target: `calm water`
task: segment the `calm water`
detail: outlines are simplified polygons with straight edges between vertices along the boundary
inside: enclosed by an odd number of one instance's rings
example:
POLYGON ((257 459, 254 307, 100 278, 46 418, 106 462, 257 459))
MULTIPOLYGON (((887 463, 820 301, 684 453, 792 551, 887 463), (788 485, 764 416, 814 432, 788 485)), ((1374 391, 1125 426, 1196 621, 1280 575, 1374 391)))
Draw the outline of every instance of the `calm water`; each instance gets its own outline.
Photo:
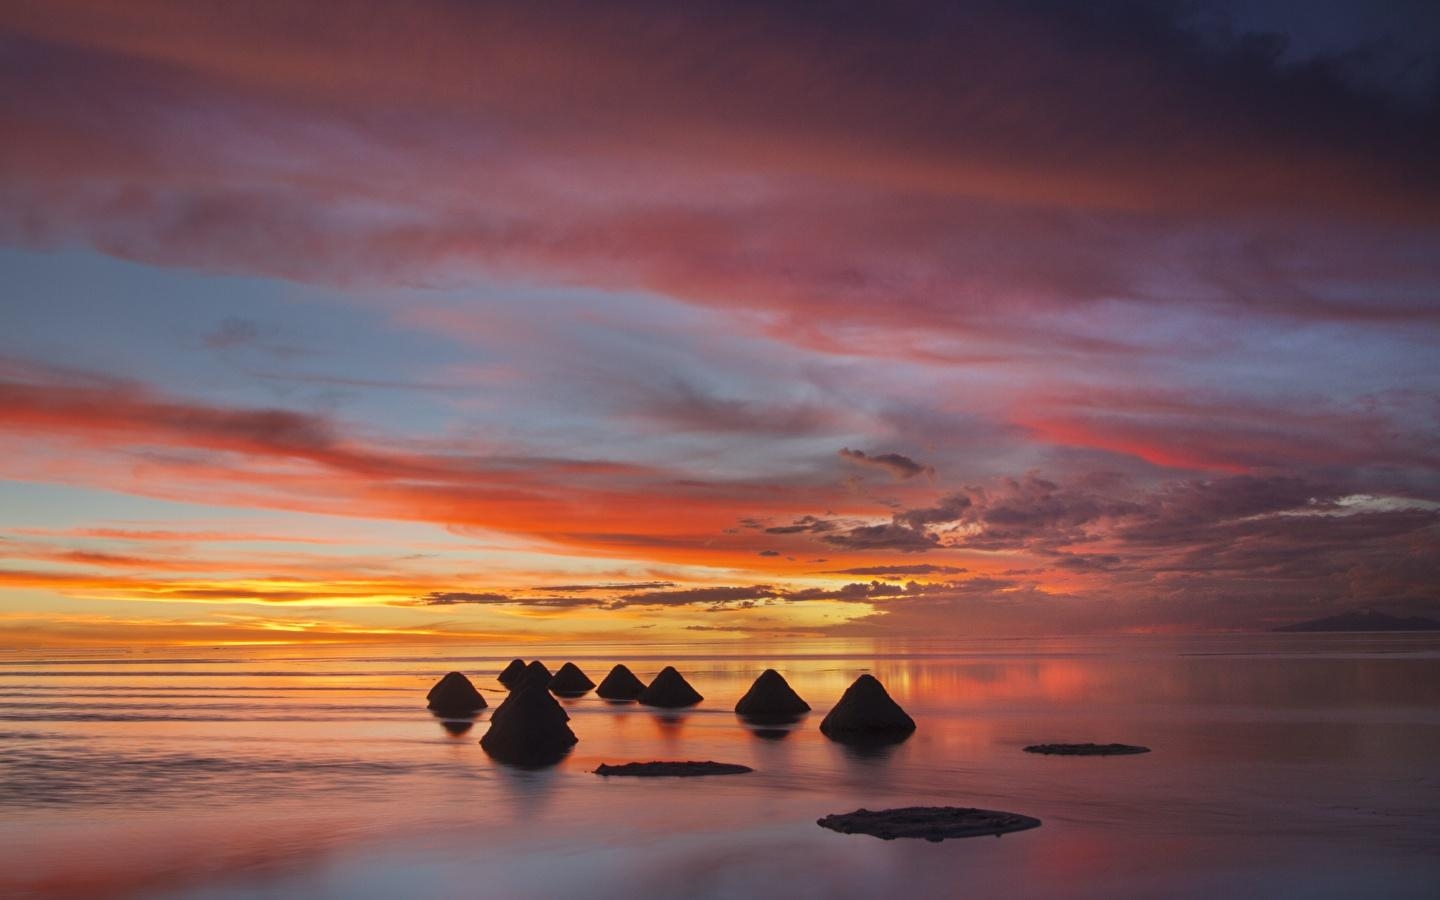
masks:
POLYGON ((616 661, 646 677, 673 661, 707 699, 700 707, 674 715, 586 698, 567 704, 580 742, 564 763, 543 771, 520 771, 491 762, 478 745, 486 714, 466 734, 452 735, 422 707, 429 684, 451 667, 466 671, 494 705, 504 696, 492 677, 521 646, 443 651, 343 650, 167 651, 78 655, 0 653, 0 895, 19 897, 814 897, 961 896, 1000 892, 1006 897, 1440 896, 1440 636, 1284 636, 902 644, 754 644, 675 647, 530 647, 522 651, 555 667, 571 658, 597 680, 616 661), (1007 836, 932 843, 837 835, 814 825, 826 813, 914 804, 983 806, 1040 817, 1042 828, 1007 836), (913 738, 885 753, 858 754, 821 737, 818 721, 855 675, 868 670, 880 678, 919 723, 913 738), (758 737, 734 718, 732 705, 764 666, 775 665, 816 710, 784 736, 758 737), (603 779, 589 772, 600 762, 649 759, 711 759, 754 766, 754 775, 679 780, 603 779), (1114 758, 1046 758, 1020 752, 1028 742, 1142 742, 1153 754, 1114 758))

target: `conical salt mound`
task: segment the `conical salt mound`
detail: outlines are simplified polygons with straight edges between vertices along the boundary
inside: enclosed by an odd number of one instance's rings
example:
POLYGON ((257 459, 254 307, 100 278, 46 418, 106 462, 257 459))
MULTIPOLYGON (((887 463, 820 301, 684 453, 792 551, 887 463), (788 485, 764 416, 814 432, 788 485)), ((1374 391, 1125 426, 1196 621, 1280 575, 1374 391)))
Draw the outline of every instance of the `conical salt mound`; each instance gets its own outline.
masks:
POLYGON ((623 664, 616 664, 602 681, 596 690, 597 695, 608 700, 634 700, 645 690, 646 685, 623 664))
POLYGON ((512 690, 523 684, 537 683, 548 688, 549 683, 553 676, 546 666, 540 660, 533 660, 511 685, 512 690))
POLYGON ((438 681, 427 694, 428 708, 442 713, 464 715, 486 708, 487 703, 466 676, 459 672, 450 672, 438 681))
POLYGON ((823 733, 835 740, 900 737, 914 731, 916 726, 913 720, 888 694, 882 684, 871 675, 863 674, 846 691, 841 699, 822 721, 820 728, 823 733))
POLYGON ((595 687, 594 683, 581 669, 571 662, 566 662, 558 671, 549 683, 549 688, 553 693, 564 696, 577 696, 585 693, 595 687))
POLYGON ((505 698, 490 715, 491 724, 502 720, 514 706, 517 696, 523 689, 537 686, 564 721, 569 721, 568 712, 548 693, 548 685, 537 680, 523 679, 516 684, 505 698))
POLYGON ((772 669, 766 669, 755 681, 747 692, 736 705, 735 712, 745 717, 772 719, 798 717, 812 708, 790 686, 784 677, 772 669))
POLYGON ((640 693, 637 699, 643 704, 656 707, 675 708, 689 706, 702 702, 703 698, 684 678, 674 667, 668 666, 662 670, 645 690, 640 693))
POLYGON ((518 765, 546 765, 559 761, 578 740, 567 724, 564 712, 542 685, 532 683, 518 687, 507 700, 508 708, 503 716, 492 716, 490 727, 479 743, 489 755, 501 761, 518 765))
POLYGON ((512 660, 498 676, 497 679, 501 684, 508 687, 512 685, 525 670, 526 666, 523 660, 517 658, 512 660))

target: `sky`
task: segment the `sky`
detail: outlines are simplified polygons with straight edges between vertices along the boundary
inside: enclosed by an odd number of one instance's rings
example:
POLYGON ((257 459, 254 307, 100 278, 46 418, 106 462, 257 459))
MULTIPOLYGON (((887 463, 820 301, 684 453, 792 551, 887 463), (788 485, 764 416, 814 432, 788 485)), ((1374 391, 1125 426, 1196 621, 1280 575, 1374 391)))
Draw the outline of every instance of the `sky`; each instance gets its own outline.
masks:
POLYGON ((949 637, 1260 629, 1355 608, 1440 614, 1440 9, 1430 2, 876 2, 575 3, 10 0, 0 18, 0 648, 312 642, 949 637))

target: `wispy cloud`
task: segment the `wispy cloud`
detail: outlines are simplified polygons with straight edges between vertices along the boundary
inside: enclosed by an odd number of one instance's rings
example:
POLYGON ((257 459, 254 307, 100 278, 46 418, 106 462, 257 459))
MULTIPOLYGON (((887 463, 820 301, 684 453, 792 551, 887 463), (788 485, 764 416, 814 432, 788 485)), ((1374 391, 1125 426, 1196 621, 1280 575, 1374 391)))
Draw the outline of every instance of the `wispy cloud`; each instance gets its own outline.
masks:
POLYGON ((934 477, 935 471, 933 467, 921 464, 901 454, 893 453, 867 454, 862 451, 844 448, 839 451, 839 455, 844 459, 858 465, 879 468, 899 480, 905 480, 922 475, 934 477))

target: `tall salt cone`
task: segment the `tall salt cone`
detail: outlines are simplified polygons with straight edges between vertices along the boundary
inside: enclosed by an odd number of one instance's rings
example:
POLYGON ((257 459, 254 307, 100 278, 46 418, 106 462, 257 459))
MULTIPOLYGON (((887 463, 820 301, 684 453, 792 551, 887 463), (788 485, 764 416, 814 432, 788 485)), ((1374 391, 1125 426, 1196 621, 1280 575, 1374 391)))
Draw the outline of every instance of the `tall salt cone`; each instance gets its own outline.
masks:
POLYGON ((535 682, 547 688, 553 676, 546 666, 540 660, 533 660, 525 669, 511 686, 512 690, 520 685, 535 682))
POLYGON ((489 716, 492 723, 502 720, 514 706, 517 697, 525 688, 534 687, 539 688, 551 705, 565 721, 569 721, 568 712, 548 692, 548 682, 543 682, 533 675, 519 681, 489 716))
POLYGON ((902 739, 915 730, 915 722, 888 694, 882 684, 871 675, 863 674, 849 687, 836 705, 826 716, 820 726, 821 731, 831 739, 843 741, 890 740, 902 739))
POLYGON ((517 658, 512 660, 497 677, 498 682, 507 687, 511 687, 525 670, 526 666, 523 660, 517 658))
POLYGON ((604 699, 621 701, 637 699, 647 686, 623 664, 616 664, 602 681, 596 690, 597 695, 604 699))
POLYGON ((677 708, 691 706, 701 702, 703 698, 684 678, 674 667, 666 666, 638 697, 639 702, 646 705, 665 708, 677 708))
POLYGON ((783 676, 773 669, 766 669, 755 681, 747 692, 736 705, 735 713, 752 720, 777 722, 793 720, 812 709, 790 686, 783 676))
POLYGON ((488 704, 466 676, 459 672, 450 672, 440 679, 430 690, 427 695, 428 708, 442 714, 453 715, 468 715, 485 708, 488 704))
POLYGON ((568 725, 565 713, 543 685, 533 682, 518 687, 506 701, 508 707, 502 717, 499 708, 492 717, 489 729, 479 742, 486 753, 503 762, 525 766, 549 765, 560 760, 578 740, 568 725))
POLYGON ((580 696, 595 687, 594 682, 577 666, 572 662, 566 662, 558 671, 549 683, 549 690, 560 696, 580 696))

